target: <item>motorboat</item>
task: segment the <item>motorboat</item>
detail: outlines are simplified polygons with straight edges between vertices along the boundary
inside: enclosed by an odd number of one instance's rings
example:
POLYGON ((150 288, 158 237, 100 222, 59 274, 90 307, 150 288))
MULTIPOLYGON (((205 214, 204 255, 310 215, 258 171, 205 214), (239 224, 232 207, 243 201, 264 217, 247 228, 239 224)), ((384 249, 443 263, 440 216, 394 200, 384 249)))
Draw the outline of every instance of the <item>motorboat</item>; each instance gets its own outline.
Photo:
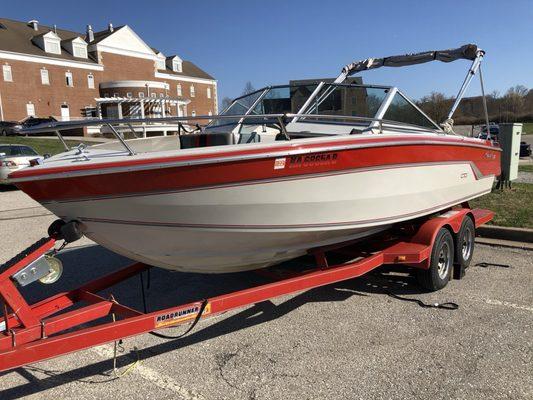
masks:
POLYGON ((13 183, 65 222, 76 221, 88 238, 117 253, 147 264, 171 270, 205 273, 222 273, 258 269, 306 254, 309 249, 366 237, 402 222, 434 214, 490 192, 496 176, 500 175, 500 147, 492 141, 454 134, 451 117, 473 76, 479 71, 484 52, 475 45, 466 45, 456 49, 363 60, 345 66, 337 79, 267 87, 236 99, 220 115, 171 118, 58 122, 30 129, 34 131, 55 131, 62 141, 61 131, 87 125, 106 125, 116 136, 117 141, 86 147, 81 145, 61 153, 10 175, 13 183), (398 67, 436 60, 447 62, 462 59, 473 61, 447 120, 440 125, 429 117, 397 87, 352 83, 348 77, 356 73, 380 67, 398 67), (120 129, 140 123, 188 123, 192 126, 198 121, 208 121, 194 132, 179 135, 125 140, 120 129))

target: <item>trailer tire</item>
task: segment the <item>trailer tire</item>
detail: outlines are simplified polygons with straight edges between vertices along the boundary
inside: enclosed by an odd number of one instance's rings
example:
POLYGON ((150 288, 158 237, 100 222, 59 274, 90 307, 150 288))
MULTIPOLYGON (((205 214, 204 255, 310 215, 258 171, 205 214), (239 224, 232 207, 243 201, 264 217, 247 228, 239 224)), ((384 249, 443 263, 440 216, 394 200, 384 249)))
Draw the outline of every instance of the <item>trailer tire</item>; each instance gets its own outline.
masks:
POLYGON ((473 257, 475 242, 475 225, 471 217, 467 215, 464 218, 460 229, 456 237, 455 254, 455 265, 463 270, 469 267, 471 261, 473 257))
POLYGON ((430 291, 436 291, 445 287, 450 279, 453 268, 454 256, 454 242, 453 237, 449 230, 443 227, 439 231, 436 236, 432 248, 429 262, 430 264, 429 269, 417 271, 417 280, 421 286, 430 291))

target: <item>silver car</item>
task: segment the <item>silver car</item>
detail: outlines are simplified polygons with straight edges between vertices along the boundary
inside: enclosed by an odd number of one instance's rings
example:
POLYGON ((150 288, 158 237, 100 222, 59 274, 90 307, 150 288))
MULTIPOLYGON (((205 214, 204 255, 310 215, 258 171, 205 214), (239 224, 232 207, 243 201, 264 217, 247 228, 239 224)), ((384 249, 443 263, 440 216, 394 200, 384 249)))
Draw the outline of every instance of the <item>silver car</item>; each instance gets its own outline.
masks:
POLYGON ((34 149, 26 145, 12 144, 5 144, 7 145, 0 144, 0 184, 8 184, 8 175, 15 171, 26 167, 30 165, 30 161, 37 163, 41 163, 43 159, 34 149))

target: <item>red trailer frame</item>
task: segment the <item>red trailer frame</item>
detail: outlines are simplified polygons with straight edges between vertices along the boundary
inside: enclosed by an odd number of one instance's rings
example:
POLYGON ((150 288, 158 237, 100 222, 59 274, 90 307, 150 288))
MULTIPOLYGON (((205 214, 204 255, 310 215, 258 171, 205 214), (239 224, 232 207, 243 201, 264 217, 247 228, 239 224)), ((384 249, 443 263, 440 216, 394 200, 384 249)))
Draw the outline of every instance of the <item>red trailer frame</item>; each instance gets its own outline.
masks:
MULTIPOLYGON (((315 268, 290 275, 266 284, 149 313, 144 313, 100 296, 97 293, 144 271, 152 267, 141 263, 135 263, 123 269, 88 283, 77 289, 50 297, 31 305, 27 303, 17 288, 13 275, 52 249, 56 241, 52 238, 44 238, 0 268, 0 299, 4 301, 3 320, 5 328, 0 335, 0 372, 58 356, 166 327, 174 326, 280 296, 358 277, 384 264, 405 264, 412 267, 428 269, 432 247, 436 236, 440 229, 445 227, 455 234, 459 232, 463 220, 467 215, 473 219, 476 227, 493 219, 492 211, 477 209, 471 210, 466 203, 461 207, 417 222, 409 222, 376 238, 357 243, 347 243, 310 250, 316 261, 315 268), (327 253, 340 251, 352 254, 357 259, 338 265, 328 265, 327 253), (84 328, 72 329, 109 315, 118 316, 115 320, 84 328), (60 312, 71 306, 82 302, 87 304, 72 311, 60 312)), ((461 278, 464 272, 455 268, 453 277, 461 278)))

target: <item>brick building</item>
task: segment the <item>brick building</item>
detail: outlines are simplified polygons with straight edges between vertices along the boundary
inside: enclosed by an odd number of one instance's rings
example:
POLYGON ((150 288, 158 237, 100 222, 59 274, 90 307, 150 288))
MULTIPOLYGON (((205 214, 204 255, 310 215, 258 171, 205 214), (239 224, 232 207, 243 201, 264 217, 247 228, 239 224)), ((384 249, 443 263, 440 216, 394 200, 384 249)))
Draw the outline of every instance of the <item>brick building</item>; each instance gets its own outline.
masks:
POLYGON ((0 18, 0 120, 20 120, 28 116, 52 116, 64 120, 87 117, 158 116, 177 115, 181 116, 208 115, 217 113, 217 82, 213 77, 191 62, 183 60, 177 55, 166 56, 148 45, 127 25, 114 28, 111 23, 106 30, 94 32, 89 25, 85 34, 39 25, 38 21, 22 22, 0 18))

